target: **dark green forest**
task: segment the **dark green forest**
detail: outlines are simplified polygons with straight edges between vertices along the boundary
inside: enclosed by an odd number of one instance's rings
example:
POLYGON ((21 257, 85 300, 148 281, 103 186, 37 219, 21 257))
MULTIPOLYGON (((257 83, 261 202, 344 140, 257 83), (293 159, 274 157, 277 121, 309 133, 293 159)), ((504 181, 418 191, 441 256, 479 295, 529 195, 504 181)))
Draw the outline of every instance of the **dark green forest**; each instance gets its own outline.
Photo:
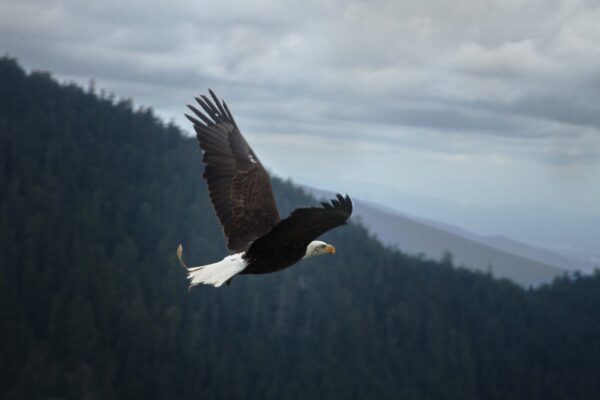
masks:
MULTIPOLYGON (((184 136, 177 127, 161 122, 150 109, 136 109, 130 101, 55 81, 47 72, 26 73, 14 59, 5 57, 0 60, 0 394, 1 399, 463 399, 596 399, 600 390, 600 275, 563 277, 548 286, 527 290, 508 282, 453 267, 449 258, 444 262, 421 260, 384 247, 355 222, 327 234, 324 239, 338 247, 337 255, 308 260, 277 274, 238 277, 227 288, 200 287, 188 292, 184 272, 174 257, 177 244, 183 242, 188 262, 195 265, 211 263, 225 256, 224 240, 208 198, 202 175, 201 153, 194 138, 184 136)), ((289 182, 273 177, 273 185, 282 216, 295 207, 317 202, 289 182)))

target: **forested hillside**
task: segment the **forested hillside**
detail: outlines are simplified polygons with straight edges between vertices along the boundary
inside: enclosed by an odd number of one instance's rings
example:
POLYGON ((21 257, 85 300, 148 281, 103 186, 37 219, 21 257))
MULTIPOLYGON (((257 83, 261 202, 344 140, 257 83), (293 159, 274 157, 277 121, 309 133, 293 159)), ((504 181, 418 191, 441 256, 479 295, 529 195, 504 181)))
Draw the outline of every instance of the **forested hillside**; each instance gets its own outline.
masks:
MULTIPOLYGON (((190 264, 205 264, 224 257, 224 242, 201 178, 201 154, 194 139, 183 137, 176 127, 162 124, 149 110, 134 110, 131 103, 93 94, 72 85, 59 85, 46 73, 26 74, 13 59, 0 59, 0 399, 74 398, 101 399, 400 399, 593 399, 600 391, 600 274, 583 278, 563 279, 534 291, 526 291, 511 283, 453 268, 451 264, 423 261, 386 249, 354 223, 328 234, 325 239, 337 247, 337 255, 306 261, 277 274, 237 277, 230 287, 200 287, 188 293, 184 273, 175 258, 175 247, 182 241, 190 264)), ((282 215, 297 205, 315 202, 287 181, 272 180, 282 215)))

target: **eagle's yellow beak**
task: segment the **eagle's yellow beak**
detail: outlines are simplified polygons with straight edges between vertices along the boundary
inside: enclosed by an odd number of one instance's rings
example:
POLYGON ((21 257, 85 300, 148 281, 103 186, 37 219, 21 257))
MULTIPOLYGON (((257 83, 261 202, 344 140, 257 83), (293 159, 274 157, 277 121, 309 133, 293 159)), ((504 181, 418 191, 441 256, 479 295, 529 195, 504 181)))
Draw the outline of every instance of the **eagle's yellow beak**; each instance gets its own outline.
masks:
POLYGON ((335 254, 336 252, 336 251, 335 247, 331 245, 327 245, 325 249, 326 253, 331 254, 335 254))

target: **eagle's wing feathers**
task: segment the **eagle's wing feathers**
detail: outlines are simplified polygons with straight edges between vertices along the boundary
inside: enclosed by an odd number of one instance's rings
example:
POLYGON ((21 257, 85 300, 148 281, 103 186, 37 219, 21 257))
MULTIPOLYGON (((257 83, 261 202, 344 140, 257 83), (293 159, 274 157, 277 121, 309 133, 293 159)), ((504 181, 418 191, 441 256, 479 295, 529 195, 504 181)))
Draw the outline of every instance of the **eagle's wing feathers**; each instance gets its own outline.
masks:
POLYGON ((233 251, 245 251, 252 241, 265 234, 279 222, 279 216, 273 195, 269 176, 255 154, 241 134, 227 106, 221 103, 212 91, 209 90, 212 101, 206 96, 195 97, 203 112, 193 105, 187 105, 194 115, 185 115, 193 123, 199 144, 204 153, 203 158, 205 165, 204 177, 208 184, 209 195, 228 241, 226 246, 233 251))
POLYGON ((289 245, 296 245, 305 247, 312 241, 324 233, 340 225, 346 224, 351 215, 353 210, 352 202, 348 195, 344 197, 338 194, 337 198, 328 203, 322 203, 322 207, 317 207, 299 208, 295 210, 286 218, 282 220, 276 225, 265 235, 257 239, 249 248, 247 253, 251 258, 253 254, 259 254, 271 248, 279 247, 289 245))

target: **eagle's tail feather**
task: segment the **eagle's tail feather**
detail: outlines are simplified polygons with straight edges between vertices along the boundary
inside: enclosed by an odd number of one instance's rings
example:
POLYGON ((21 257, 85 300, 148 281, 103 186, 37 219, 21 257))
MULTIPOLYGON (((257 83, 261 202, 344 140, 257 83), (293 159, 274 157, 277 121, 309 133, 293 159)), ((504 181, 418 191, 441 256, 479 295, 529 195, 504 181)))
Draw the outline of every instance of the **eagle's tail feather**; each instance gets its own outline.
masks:
POLYGON ((226 257, 221 261, 208 265, 189 268, 183 260, 182 253, 182 246, 179 244, 177 251, 177 255, 180 262, 187 272, 187 277, 190 283, 189 287, 190 289, 195 286, 201 284, 209 284, 218 287, 231 280, 236 275, 244 270, 247 265, 246 261, 242 257, 243 253, 239 253, 226 257))

